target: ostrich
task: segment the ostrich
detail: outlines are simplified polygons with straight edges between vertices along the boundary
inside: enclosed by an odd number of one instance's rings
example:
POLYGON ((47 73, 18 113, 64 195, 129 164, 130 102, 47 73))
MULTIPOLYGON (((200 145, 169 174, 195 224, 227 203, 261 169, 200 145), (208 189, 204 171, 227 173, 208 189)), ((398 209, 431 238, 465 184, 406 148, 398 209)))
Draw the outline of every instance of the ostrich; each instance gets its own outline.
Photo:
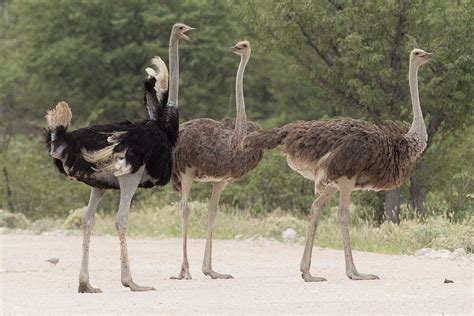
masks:
POLYGON ((227 118, 219 122, 208 118, 197 119, 186 122, 180 125, 180 135, 174 151, 174 166, 172 179, 175 190, 181 193, 181 200, 180 205, 182 216, 183 260, 180 273, 175 279, 191 279, 187 255, 187 224, 190 213, 188 202, 193 180, 213 183, 213 189, 208 210, 208 221, 206 245, 202 269, 204 274, 214 279, 219 278, 229 279, 232 275, 216 273, 212 268, 212 232, 221 193, 229 182, 238 179, 257 166, 263 155, 263 150, 245 149, 241 148, 241 142, 247 133, 260 129, 259 125, 247 121, 246 116, 243 92, 243 74, 251 52, 249 41, 241 41, 231 48, 234 53, 241 56, 241 59, 236 78, 236 121, 227 118))
POLYGON ((315 185, 315 192, 319 192, 319 197, 312 203, 310 220, 304 252, 300 267, 303 279, 307 282, 326 281, 321 277, 315 277, 310 274, 311 259, 316 227, 324 209, 336 192, 340 191, 338 218, 341 223, 347 276, 353 280, 366 280, 379 279, 376 275, 359 273, 354 264, 349 236, 350 214, 349 208, 351 192, 357 190, 388 190, 400 186, 427 145, 427 135, 419 101, 417 76, 418 68, 431 58, 432 54, 420 49, 415 49, 410 53, 409 76, 410 90, 414 117, 411 126, 401 122, 385 122, 378 124, 373 124, 360 120, 348 118, 340 118, 318 121, 298 121, 279 128, 257 131, 246 136, 243 147, 271 149, 281 144, 289 166, 304 177, 314 181, 315 185))
MULTIPOLYGON (((171 74, 170 93, 168 98, 168 73, 164 62, 158 58, 153 58, 153 64, 158 67, 158 73, 149 68, 146 73, 156 75, 145 80, 145 104, 151 119, 137 123, 125 122, 103 125, 97 125, 79 129, 71 132, 67 131, 73 114, 66 102, 59 102, 54 109, 48 111, 46 116, 47 126, 45 135, 50 153, 59 171, 92 187, 88 207, 83 219, 83 251, 78 291, 82 293, 102 292, 90 285, 88 268, 90 237, 98 204, 106 189, 120 189, 120 202, 116 223, 116 227, 119 235, 121 252, 121 281, 124 287, 128 287, 133 291, 143 291, 154 290, 154 287, 138 285, 132 281, 126 241, 130 203, 137 187, 163 186, 169 182, 172 169, 172 150, 177 140, 179 127, 177 101, 177 60, 173 59, 171 74), (163 102, 168 99, 167 104, 163 102)), ((191 29, 183 24, 175 24, 171 33, 170 50, 176 58, 179 38, 189 39, 185 33, 191 29)))

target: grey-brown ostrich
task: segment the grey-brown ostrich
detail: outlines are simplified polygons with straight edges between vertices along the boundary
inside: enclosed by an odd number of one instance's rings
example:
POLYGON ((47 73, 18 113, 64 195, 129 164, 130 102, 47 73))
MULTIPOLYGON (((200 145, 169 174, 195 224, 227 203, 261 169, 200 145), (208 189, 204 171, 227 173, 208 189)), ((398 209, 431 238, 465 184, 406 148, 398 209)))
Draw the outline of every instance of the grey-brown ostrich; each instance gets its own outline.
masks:
POLYGON ((247 136, 244 141, 244 147, 271 149, 281 144, 289 166, 294 170, 315 183, 315 191, 320 193, 319 197, 312 203, 311 216, 304 252, 300 267, 303 279, 308 282, 326 281, 325 278, 315 277, 310 274, 311 259, 316 227, 324 209, 336 192, 340 192, 338 218, 342 228, 342 232, 346 266, 346 275, 352 280, 366 280, 379 279, 376 275, 359 273, 354 265, 349 236, 350 214, 349 208, 351 192, 357 190, 388 190, 399 186, 405 179, 426 146, 427 136, 419 101, 417 76, 418 68, 429 60, 433 55, 420 49, 415 49, 410 53, 409 80, 413 111, 413 121, 411 126, 401 122, 386 122, 375 124, 356 119, 344 118, 316 121, 298 121, 279 128, 257 131, 247 136))
POLYGON ((180 125, 179 139, 174 152, 173 184, 175 189, 181 193, 180 207, 182 215, 183 259, 179 276, 172 278, 183 279, 191 279, 187 255, 187 224, 190 213, 188 202, 193 181, 210 182, 214 185, 208 209, 208 221, 206 245, 202 269, 204 274, 214 279, 219 278, 232 278, 232 275, 216 273, 212 268, 212 231, 218 208, 220 196, 225 187, 230 181, 238 179, 257 166, 263 155, 262 150, 241 148, 241 142, 247 133, 260 129, 259 125, 247 121, 246 116, 243 92, 243 74, 251 52, 249 41, 243 41, 236 44, 232 49, 241 59, 236 78, 236 121, 227 118, 219 122, 208 118, 197 119, 186 122, 180 125))

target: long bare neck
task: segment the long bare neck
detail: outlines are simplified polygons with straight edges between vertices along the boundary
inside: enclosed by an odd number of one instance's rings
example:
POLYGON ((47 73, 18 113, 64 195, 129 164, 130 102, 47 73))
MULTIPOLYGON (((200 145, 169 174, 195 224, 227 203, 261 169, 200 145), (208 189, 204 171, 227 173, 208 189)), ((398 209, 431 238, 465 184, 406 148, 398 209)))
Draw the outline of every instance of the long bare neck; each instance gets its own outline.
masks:
POLYGON ((235 91, 236 97, 236 116, 234 132, 232 138, 232 145, 238 145, 241 141, 247 134, 247 119, 246 115, 244 99, 243 90, 243 76, 245 68, 250 56, 248 55, 242 55, 237 74, 236 81, 235 91))
POLYGON ((427 134, 419 99, 418 82, 417 76, 418 72, 418 68, 410 60, 409 73, 409 81, 411 98, 412 102, 413 112, 413 121, 410 129, 407 135, 411 137, 417 141, 422 147, 421 151, 423 151, 426 146, 427 140, 427 134))
POLYGON ((169 58, 170 78, 169 91, 168 102, 168 106, 173 106, 178 107, 178 101, 179 79, 179 67, 178 44, 178 39, 173 33, 170 38, 169 51, 169 58))

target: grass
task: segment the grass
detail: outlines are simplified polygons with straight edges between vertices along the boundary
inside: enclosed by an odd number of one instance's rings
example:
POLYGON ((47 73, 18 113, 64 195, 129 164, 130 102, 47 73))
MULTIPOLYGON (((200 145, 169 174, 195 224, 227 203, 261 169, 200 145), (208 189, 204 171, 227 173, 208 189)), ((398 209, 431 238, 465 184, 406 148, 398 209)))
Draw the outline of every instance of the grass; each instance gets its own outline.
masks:
MULTIPOLYGON (((351 227, 351 241, 354 249, 364 251, 394 254, 413 254, 416 250, 427 247, 438 249, 449 249, 464 248, 469 254, 474 251, 473 233, 474 222, 471 218, 458 223, 454 223, 442 217, 431 217, 423 222, 416 220, 405 220, 399 225, 385 223, 378 227, 354 218, 351 227)), ((264 238, 282 241, 282 232, 289 228, 294 229, 297 233, 296 242, 304 243, 308 223, 308 219, 278 210, 264 216, 257 217, 248 210, 241 210, 229 207, 223 206, 218 214, 214 228, 214 239, 241 239, 264 238)), ((129 234, 133 236, 154 237, 181 237, 181 223, 178 204, 174 203, 162 206, 150 206, 150 204, 139 203, 133 207, 129 220, 129 234)), ((340 249, 342 245, 340 230, 340 226, 337 221, 335 208, 331 208, 320 222, 316 235, 316 246, 340 249)), ((79 230, 81 217, 85 209, 77 209, 71 213, 65 221, 61 220, 45 219, 29 222, 27 229, 36 233, 57 229, 79 230)), ((192 238, 205 238, 207 225, 207 203, 195 201, 190 203, 192 211, 188 225, 188 235, 192 238)), ((115 223, 115 215, 109 214, 98 214, 93 234, 116 234, 115 223)), ((26 228, 23 221, 20 228, 26 228)))

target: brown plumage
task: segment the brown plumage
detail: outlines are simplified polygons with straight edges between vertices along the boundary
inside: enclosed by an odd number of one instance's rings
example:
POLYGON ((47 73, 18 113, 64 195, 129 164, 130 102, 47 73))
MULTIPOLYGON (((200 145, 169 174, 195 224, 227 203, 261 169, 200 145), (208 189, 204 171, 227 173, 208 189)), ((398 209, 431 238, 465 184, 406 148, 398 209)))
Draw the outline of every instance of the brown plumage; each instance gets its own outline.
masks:
POLYGON ((214 279, 219 278, 232 278, 231 275, 216 273, 212 268, 212 231, 221 193, 230 181, 238 179, 257 166, 263 156, 263 149, 256 149, 249 147, 243 148, 241 144, 242 140, 248 133, 261 129, 257 124, 247 121, 243 93, 243 75, 245 67, 250 56, 250 45, 246 40, 234 46, 232 50, 242 58, 238 69, 236 81, 236 120, 227 118, 219 122, 211 119, 197 119, 181 124, 180 129, 179 139, 174 152, 174 170, 172 180, 175 189, 181 193, 181 201, 183 244, 183 260, 180 272, 176 279, 190 279, 189 266, 187 256, 187 223, 190 212, 188 204, 192 183, 194 180, 213 183, 213 191, 210 201, 208 213, 208 231, 202 272, 214 279))
POLYGON ((319 179, 317 186, 321 190, 329 183, 343 177, 356 178, 356 186, 361 188, 370 187, 379 190, 388 189, 398 186, 411 169, 417 157, 410 149, 409 142, 404 136, 410 127, 406 124, 386 123, 382 125, 373 124, 360 120, 348 118, 340 118, 323 121, 298 122, 285 126, 288 133, 283 142, 283 152, 292 160, 310 161, 314 164, 318 164, 320 169, 324 170, 325 175, 319 179))
POLYGON ((409 141, 405 136, 410 127, 408 123, 388 121, 374 124, 361 120, 349 118, 338 118, 329 120, 311 121, 298 121, 279 128, 257 131, 248 135, 244 140, 244 147, 270 149, 283 145, 282 151, 288 158, 290 164, 297 164, 298 161, 307 163, 308 167, 315 171, 324 170, 324 177, 317 178, 317 174, 309 171, 305 176, 311 180, 318 180, 317 187, 321 192, 327 184, 341 177, 356 178, 356 187, 361 188, 370 188, 378 190, 387 190, 399 186, 413 166, 419 154, 413 150, 416 146, 410 146, 409 141))
MULTIPOLYGON (((194 177, 198 180, 204 180, 209 178, 216 179, 235 180, 240 178, 248 172, 256 167, 263 156, 263 150, 249 148, 245 149, 240 146, 235 147, 229 146, 229 142, 234 132, 235 124, 235 119, 226 118, 221 121, 205 118, 188 121, 180 125, 180 133, 179 140, 174 152, 173 188, 180 193, 181 189, 180 174, 186 173, 186 169, 195 169, 194 177)), ((247 120, 247 128, 248 132, 253 132, 262 128, 257 124, 247 120)))
MULTIPOLYGON (((273 128, 269 129, 261 129, 257 131, 248 134, 243 140, 242 145, 244 148, 263 149, 271 149, 275 148, 281 144, 288 134, 288 130, 284 127, 273 128)), ((305 122, 304 120, 300 122, 305 122)))
POLYGON ((364 189, 373 190, 388 190, 399 186, 407 176, 426 146, 427 136, 418 96, 417 72, 419 67, 431 58, 431 54, 415 48, 411 53, 409 76, 414 118, 411 127, 405 122, 385 122, 374 124, 351 118, 340 118, 316 121, 300 121, 288 124, 283 127, 257 131, 246 136, 243 142, 243 147, 257 149, 270 149, 282 145, 282 153, 287 156, 288 165, 303 176, 315 182, 315 191, 321 194, 313 203, 305 249, 300 268, 304 281, 323 281, 326 279, 311 276, 310 272, 311 256, 316 226, 324 208, 336 192, 340 190, 340 199, 338 216, 342 227, 346 264, 346 275, 352 279, 377 279, 377 276, 358 273, 353 262, 349 238, 349 230, 350 216, 349 212, 350 196, 352 191, 364 189))

